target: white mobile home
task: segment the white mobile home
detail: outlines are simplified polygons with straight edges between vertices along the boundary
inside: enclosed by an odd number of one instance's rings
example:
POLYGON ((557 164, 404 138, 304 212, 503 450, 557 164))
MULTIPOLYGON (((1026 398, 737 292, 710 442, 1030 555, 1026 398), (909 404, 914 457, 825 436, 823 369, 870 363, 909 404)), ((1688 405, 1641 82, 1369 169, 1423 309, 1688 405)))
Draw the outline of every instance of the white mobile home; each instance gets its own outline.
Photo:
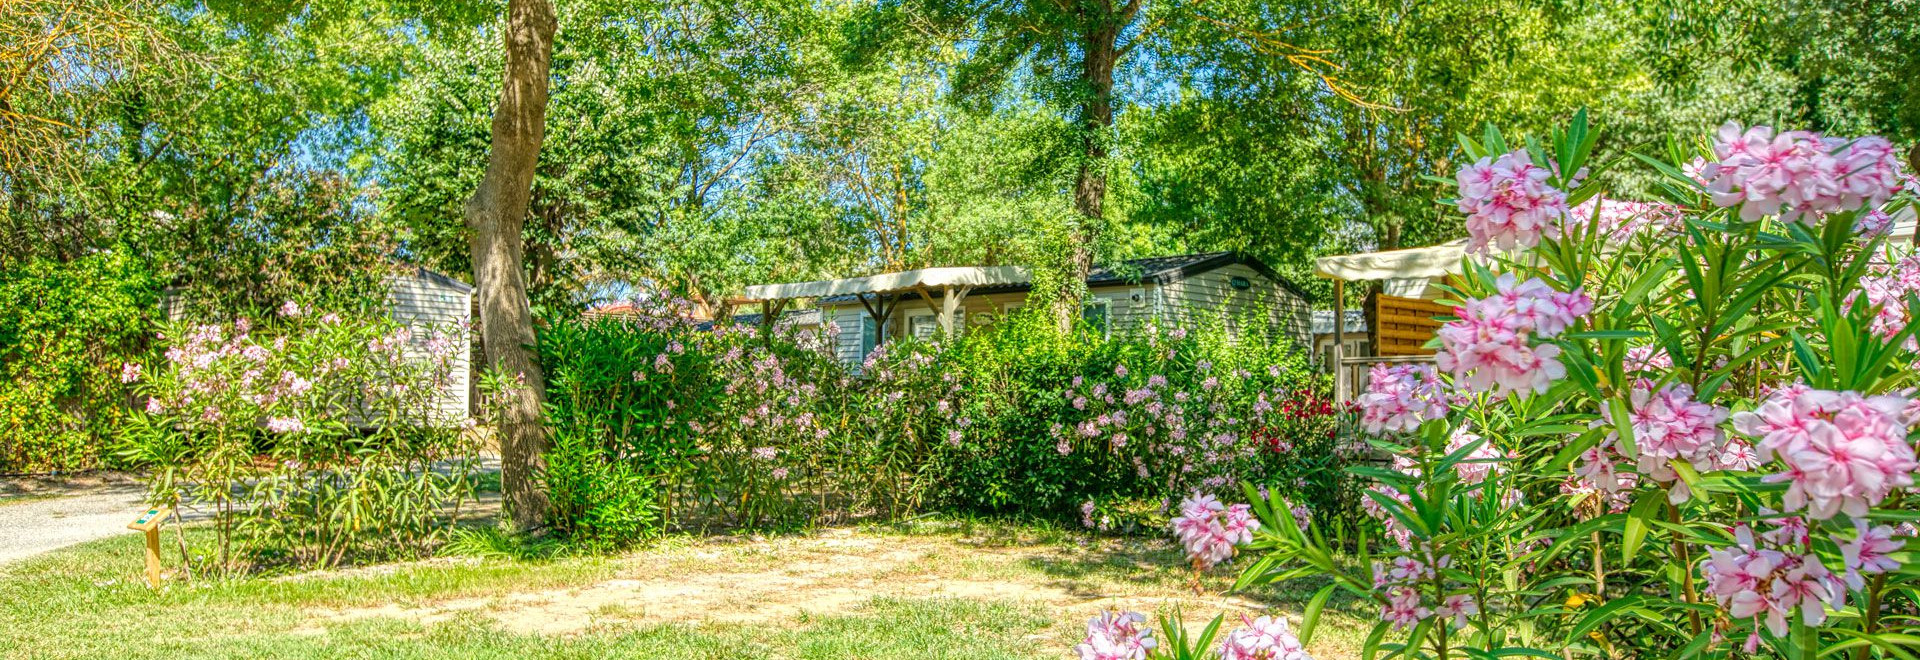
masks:
MULTIPOLYGON (((967 328, 990 324, 1005 314, 1025 306, 1032 284, 1027 270, 1020 266, 931 268, 844 279, 747 287, 743 301, 760 302, 774 309, 794 299, 812 298, 824 323, 831 322, 840 329, 836 351, 842 362, 857 365, 876 347, 891 338, 906 336, 929 338, 947 331, 964 333, 967 328)), ((1289 337, 1304 349, 1310 345, 1309 296, 1253 257, 1231 252, 1216 252, 1132 260, 1095 268, 1088 277, 1083 317, 1106 333, 1125 332, 1156 322, 1163 327, 1190 325, 1207 317, 1231 324, 1250 318, 1262 319, 1279 335, 1289 337)))

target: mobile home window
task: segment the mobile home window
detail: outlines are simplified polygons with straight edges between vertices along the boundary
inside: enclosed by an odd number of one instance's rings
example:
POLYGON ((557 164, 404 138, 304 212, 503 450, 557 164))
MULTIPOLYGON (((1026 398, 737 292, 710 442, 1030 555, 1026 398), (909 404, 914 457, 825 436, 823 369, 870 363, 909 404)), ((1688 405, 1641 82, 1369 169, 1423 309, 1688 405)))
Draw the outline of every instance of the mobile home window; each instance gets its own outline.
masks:
POLYGON ((1110 302, 1103 299, 1091 299, 1083 302, 1083 318, 1088 324, 1097 329, 1104 336, 1110 336, 1111 329, 1110 314, 1110 302))
POLYGON ((860 320, 860 358, 863 360, 872 353, 877 346, 879 337, 878 328, 873 319, 870 315, 861 315, 860 320))
MULTIPOLYGON (((907 319, 909 333, 916 339, 926 341, 938 337, 941 331, 937 314, 930 312, 922 312, 909 315, 907 319)), ((964 334, 966 319, 964 310, 958 310, 955 314, 954 322, 955 334, 964 334)))

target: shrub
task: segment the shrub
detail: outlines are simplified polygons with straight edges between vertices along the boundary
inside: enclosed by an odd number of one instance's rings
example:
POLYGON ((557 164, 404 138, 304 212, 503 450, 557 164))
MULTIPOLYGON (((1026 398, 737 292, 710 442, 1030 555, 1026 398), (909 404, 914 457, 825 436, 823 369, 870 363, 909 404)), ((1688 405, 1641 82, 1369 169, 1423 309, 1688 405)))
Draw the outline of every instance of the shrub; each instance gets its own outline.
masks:
POLYGON ((118 379, 121 362, 145 351, 145 329, 154 312, 157 290, 153 277, 136 261, 118 252, 102 252, 65 263, 35 261, 0 275, 0 439, 0 473, 94 468, 101 466, 107 447, 128 412, 127 399, 118 379))
POLYGON ((221 325, 168 325, 159 335, 168 346, 163 363, 128 363, 123 372, 144 398, 144 411, 129 424, 123 457, 154 469, 149 498, 156 504, 212 508, 218 533, 216 571, 242 568, 246 560, 330 567, 349 557, 415 556, 441 540, 462 504, 472 499, 478 448, 463 413, 455 417, 437 407, 438 396, 450 385, 451 358, 467 346, 463 327, 416 330, 381 319, 309 314, 290 301, 276 318, 256 326, 246 317, 221 325))
POLYGON ((760 329, 724 326, 716 332, 696 326, 677 304, 658 313, 630 318, 590 318, 554 324, 542 333, 540 349, 549 374, 549 418, 554 435, 546 477, 559 525, 571 535, 598 545, 616 545, 657 533, 668 522, 692 525, 761 525, 805 522, 834 511, 859 510, 890 489, 869 470, 871 452, 853 446, 861 436, 845 427, 850 377, 819 344, 804 341, 784 325, 765 337, 760 329))
POLYGON ((1346 478, 1331 447, 1332 409, 1325 403, 1325 378, 1310 374, 1302 355, 1259 335, 1233 341, 1217 326, 1177 338, 1146 336, 1106 340, 1083 333, 1058 333, 1043 318, 1018 316, 947 342, 891 341, 866 358, 857 377, 829 353, 833 337, 807 337, 786 326, 701 328, 669 306, 661 314, 556 323, 541 336, 542 357, 549 369, 549 413, 555 435, 547 475, 561 527, 595 544, 616 545, 674 526, 775 526, 916 513, 929 507, 1081 520, 1088 502, 1118 529, 1164 526, 1167 503, 1198 489, 1217 492, 1242 478, 1270 484, 1288 495, 1317 492, 1316 507, 1338 517, 1346 478), (1116 415, 1139 414, 1135 421, 1105 426, 1097 441, 1063 432, 1116 415), (1160 413, 1139 412, 1150 403, 1116 398, 1126 386, 1168 398, 1160 413), (1181 409, 1179 430, 1151 419, 1181 409), (1106 442, 1115 433, 1139 439, 1120 447, 1106 442), (1074 408, 1082 394, 1097 400, 1074 408), (1166 460, 1186 451, 1189 460, 1166 460))
MULTIPOLYGON (((1630 205, 1600 198, 1600 184, 1582 180, 1594 138, 1580 114, 1568 131, 1514 150, 1491 128, 1483 141, 1461 138, 1472 164, 1460 171, 1459 201, 1476 245, 1517 248, 1472 264, 1456 291, 1456 317, 1440 330, 1437 373, 1379 370, 1363 401, 1379 449, 1395 456, 1392 468, 1361 471, 1375 480, 1366 496, 1387 541, 1350 567, 1316 528, 1301 529, 1280 511, 1285 499, 1252 497, 1263 527, 1251 549, 1266 555, 1241 576, 1243 586, 1313 575, 1334 578, 1312 604, 1343 588, 1380 604, 1382 618, 1369 637, 1369 649, 1445 658, 1507 655, 1635 657, 1907 657, 1920 577, 1913 564, 1916 398, 1913 304, 1920 304, 1920 258, 1888 248, 1884 231, 1920 186, 1901 176, 1890 146, 1880 138, 1843 139, 1728 125, 1710 145, 1674 146, 1665 159, 1643 158, 1662 174, 1660 202, 1630 205)), ((1318 607, 1309 605, 1303 628, 1312 630, 1318 607)))
POLYGON ((957 427, 935 456, 932 470, 944 505, 968 510, 1015 513, 1078 521, 1090 527, 1131 529, 1163 527, 1170 504, 1193 491, 1221 493, 1243 480, 1292 494, 1326 492, 1316 504, 1337 518, 1343 474, 1331 449, 1334 412, 1326 400, 1327 382, 1286 339, 1264 335, 1259 323, 1241 323, 1242 334, 1231 334, 1221 323, 1202 323, 1191 330, 1148 328, 1139 335, 1106 340, 1081 332, 1061 334, 1044 317, 1015 315, 1000 326, 972 335, 949 353, 963 393, 951 414, 943 401, 936 405, 957 427))

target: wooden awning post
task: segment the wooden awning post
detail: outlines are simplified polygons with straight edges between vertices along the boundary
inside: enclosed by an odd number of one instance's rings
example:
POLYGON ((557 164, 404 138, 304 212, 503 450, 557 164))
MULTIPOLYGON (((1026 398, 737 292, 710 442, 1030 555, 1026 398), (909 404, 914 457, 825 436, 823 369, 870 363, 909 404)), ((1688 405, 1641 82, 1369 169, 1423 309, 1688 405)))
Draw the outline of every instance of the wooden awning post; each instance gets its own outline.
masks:
POLYGON ((972 287, 960 287, 956 288, 950 286, 945 289, 942 301, 942 307, 939 318, 943 331, 949 336, 954 336, 956 331, 954 325, 956 316, 961 304, 970 291, 972 287))
POLYGON ((773 329, 776 317, 783 312, 790 299, 781 299, 779 300, 761 300, 762 314, 761 322, 763 339, 771 346, 773 336, 773 329))
POLYGON ((1333 300, 1333 331, 1332 364, 1335 392, 1335 404, 1342 404, 1348 400, 1347 371, 1344 360, 1344 281, 1336 279, 1333 283, 1334 287, 1333 300))
POLYGON ((127 525, 127 529, 144 532, 145 539, 145 566, 147 580, 151 588, 157 590, 161 588, 161 571, 159 541, 159 529, 167 508, 162 507, 148 510, 140 517, 127 525))
POLYGON ((886 322, 898 304, 899 299, 897 295, 890 300, 885 298, 885 294, 872 294, 876 300, 870 304, 865 293, 855 293, 856 298, 868 312, 875 325, 875 340, 876 346, 884 344, 886 339, 885 326, 886 322))

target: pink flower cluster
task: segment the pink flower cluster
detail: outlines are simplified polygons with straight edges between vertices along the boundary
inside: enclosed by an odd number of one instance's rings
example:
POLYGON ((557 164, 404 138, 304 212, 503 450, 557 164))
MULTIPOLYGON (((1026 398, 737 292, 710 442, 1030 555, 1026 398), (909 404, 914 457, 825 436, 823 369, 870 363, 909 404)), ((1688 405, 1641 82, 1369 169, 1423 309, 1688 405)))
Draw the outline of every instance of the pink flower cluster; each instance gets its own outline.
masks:
POLYGON ((1424 421, 1444 418, 1449 410, 1444 387, 1432 365, 1418 364, 1387 365, 1383 363, 1372 366, 1368 390, 1358 398, 1357 404, 1361 411, 1361 424, 1370 433, 1414 431, 1424 421))
POLYGON ((1886 525, 1870 527, 1863 521, 1855 520, 1855 536, 1850 539, 1836 539, 1846 566, 1845 580, 1851 588, 1860 589, 1865 587, 1865 574, 1882 574, 1898 570, 1903 564, 1891 554, 1904 548, 1905 540, 1894 541, 1895 529, 1886 525))
MULTIPOLYGON (((1885 337, 1890 337, 1905 329, 1911 318, 1906 301, 1907 294, 1920 294, 1920 254, 1908 254, 1892 264, 1877 264, 1870 267, 1869 273, 1860 279, 1860 289, 1866 300, 1876 311, 1870 326, 1872 331, 1885 337)), ((1914 348, 1911 340, 1908 348, 1914 348)))
POLYGON ((1669 235, 1677 232, 1682 224, 1682 210, 1675 205, 1657 202, 1639 202, 1604 198, 1596 196, 1573 207, 1569 214, 1567 225, 1569 235, 1580 231, 1589 223, 1597 223, 1600 236, 1614 242, 1624 242, 1640 234, 1669 235))
POLYGON ((1081 660, 1145 660, 1151 650, 1158 645, 1152 631, 1145 625, 1146 617, 1140 613, 1109 611, 1089 619, 1086 638, 1073 648, 1081 660))
POLYGON ((1649 372, 1670 369, 1674 366, 1672 358, 1667 352, 1657 346, 1641 346, 1628 349, 1624 359, 1624 368, 1628 373, 1649 372))
POLYGON ((1181 502, 1180 514, 1171 521, 1171 529, 1186 548, 1189 560, 1202 569, 1210 568, 1232 557, 1235 546, 1251 542, 1253 531, 1259 528, 1259 522, 1252 517, 1250 506, 1245 504, 1225 505, 1211 495, 1196 493, 1181 502))
POLYGON ((1854 393, 1790 387, 1777 390, 1753 411, 1732 414, 1731 423, 1738 432, 1757 439, 1758 456, 1765 462, 1778 458, 1786 471, 1766 476, 1766 481, 1790 483, 1782 503, 1791 511, 1805 510, 1811 518, 1824 520, 1842 512, 1855 518, 1864 515, 1897 488, 1911 487, 1917 464, 1914 448, 1906 440, 1914 420, 1911 400, 1903 396, 1883 395, 1869 397, 1854 393))
POLYGON ((1840 608, 1846 593, 1842 583, 1820 561, 1817 555, 1792 553, 1756 547, 1750 531, 1743 526, 1736 531, 1740 541, 1737 546, 1710 551, 1701 564, 1706 590, 1733 619, 1753 619, 1756 630, 1748 646, 1757 646, 1757 629, 1763 616, 1767 628, 1776 636, 1786 636, 1791 628, 1787 617, 1797 608, 1805 625, 1817 625, 1825 621, 1827 603, 1840 608))
POLYGON ((1484 253, 1491 244, 1503 250, 1537 246, 1543 234, 1559 234, 1559 222, 1568 212, 1565 193, 1547 184, 1553 171, 1532 163, 1530 155, 1523 149, 1497 157, 1486 157, 1459 170, 1456 175, 1458 186, 1457 208, 1467 215, 1466 226, 1470 235, 1469 251, 1484 253))
MULTIPOLYGON (((1146 625, 1147 617, 1141 613, 1109 611, 1089 619, 1086 638, 1073 648, 1081 660, 1144 660, 1150 657, 1186 656, 1187 652, 1204 652, 1205 649, 1174 649, 1174 653, 1161 656, 1153 655, 1159 644, 1152 629, 1146 625)), ((1254 620, 1242 615, 1242 626, 1227 635, 1218 650, 1220 660, 1312 660, 1284 617, 1262 616, 1254 620)))
MULTIPOLYGON (((1511 459, 1510 455, 1502 451, 1491 440, 1481 444, 1453 466, 1462 483, 1471 485, 1482 483, 1490 476, 1506 472, 1504 461, 1511 459)), ((1464 449, 1471 444, 1483 441, 1482 437, 1467 431, 1464 427, 1456 430, 1449 440, 1446 451, 1449 456, 1464 449)))
MULTIPOLYGON (((1697 472, 1717 471, 1725 465, 1727 441, 1719 425, 1729 417, 1728 409, 1694 400, 1692 388, 1683 384, 1668 385, 1655 390, 1649 389, 1650 384, 1643 382, 1633 390, 1626 422, 1632 429, 1638 454, 1637 473, 1670 486, 1669 501, 1677 505, 1691 498, 1691 491, 1671 463, 1676 460, 1686 462, 1697 472)), ((1607 483, 1596 477, 1609 469, 1598 468, 1590 463, 1576 471, 1583 475, 1592 475, 1597 483, 1607 483)), ((1603 453, 1619 451, 1617 434, 1611 432, 1602 443, 1603 453)), ((1582 457, 1592 461, 1594 451, 1582 457)), ((1607 419, 1608 423, 1617 424, 1623 420, 1607 419)))
POLYGON ((1776 213, 1782 221, 1812 223, 1824 214, 1857 209, 1865 205, 1879 205, 1900 188, 1902 177, 1898 158, 1888 140, 1874 135, 1855 139, 1825 137, 1808 131, 1775 132, 1771 127, 1755 126, 1744 130, 1735 122, 1723 124, 1714 142, 1715 162, 1707 164, 1700 173, 1715 204, 1724 207, 1740 206, 1740 217, 1751 222, 1776 213))
POLYGON ((1894 219, 1892 215, 1880 209, 1871 209, 1859 215, 1855 224, 1855 232, 1864 238, 1869 239, 1885 236, 1892 231, 1894 224, 1894 219))
POLYGON ((1428 607, 1418 587, 1430 583, 1441 575, 1440 571, 1450 566, 1452 562, 1450 555, 1435 557, 1429 549, 1422 549, 1421 556, 1405 555, 1394 557, 1389 563, 1373 562, 1374 587, 1383 593, 1385 602, 1381 614, 1382 620, 1391 623, 1395 629, 1407 629, 1436 614, 1453 620, 1457 627, 1465 627, 1467 617, 1479 613, 1478 603, 1469 595, 1455 595, 1444 598, 1438 610, 1428 607))
POLYGON ((1436 331, 1442 343, 1435 360, 1439 368, 1453 374, 1455 381, 1475 391, 1496 391, 1502 393, 1517 391, 1545 392, 1553 381, 1565 376, 1565 368, 1557 359, 1560 347, 1549 344, 1534 346, 1530 340, 1557 336, 1593 309, 1593 301, 1581 290, 1558 292, 1537 278, 1519 284, 1512 273, 1501 274, 1494 296, 1470 301, 1455 310, 1459 318, 1436 331))
POLYGON ((1256 619, 1249 619, 1242 615, 1243 626, 1229 634, 1225 639, 1220 651, 1220 660, 1311 660, 1300 641, 1290 628, 1287 620, 1283 617, 1262 616, 1256 619))

